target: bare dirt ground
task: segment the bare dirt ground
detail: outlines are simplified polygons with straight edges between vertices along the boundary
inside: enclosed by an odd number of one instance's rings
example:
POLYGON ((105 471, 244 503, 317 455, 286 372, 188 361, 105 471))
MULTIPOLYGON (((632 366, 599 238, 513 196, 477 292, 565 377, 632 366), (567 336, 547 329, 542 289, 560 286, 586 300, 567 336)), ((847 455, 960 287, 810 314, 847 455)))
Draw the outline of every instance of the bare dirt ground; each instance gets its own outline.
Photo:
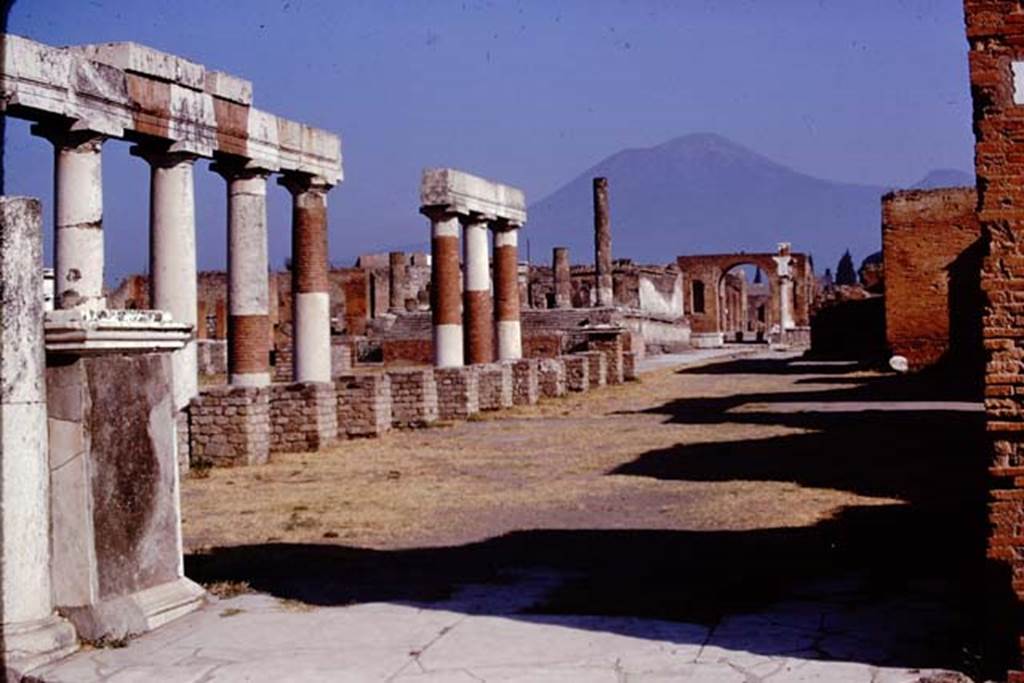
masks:
POLYGON ((268 466, 210 472, 182 483, 188 573, 202 582, 241 582, 288 599, 326 606, 376 600, 430 603, 471 585, 498 587, 532 576, 542 597, 525 607, 531 612, 649 617, 707 623, 788 600, 823 601, 857 611, 879 608, 874 629, 905 629, 886 652, 858 656, 906 666, 946 666, 967 671, 981 655, 976 622, 983 566, 984 466, 981 413, 922 401, 959 398, 945 385, 927 378, 886 377, 845 364, 802 362, 776 354, 681 370, 669 368, 642 375, 642 381, 431 429, 393 433, 380 439, 343 442, 327 453, 277 455, 268 466), (880 400, 888 410, 870 410, 880 400))

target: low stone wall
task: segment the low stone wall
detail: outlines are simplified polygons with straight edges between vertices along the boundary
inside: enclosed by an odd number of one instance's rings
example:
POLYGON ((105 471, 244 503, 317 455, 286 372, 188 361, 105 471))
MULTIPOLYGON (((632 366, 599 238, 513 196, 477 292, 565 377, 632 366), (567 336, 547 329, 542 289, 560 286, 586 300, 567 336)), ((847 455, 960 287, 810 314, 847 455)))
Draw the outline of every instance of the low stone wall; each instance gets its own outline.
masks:
POLYGON ((589 376, 590 360, 586 355, 580 354, 564 355, 565 379, 567 391, 576 392, 584 392, 588 390, 591 385, 589 376))
POLYGON ((513 374, 511 362, 498 362, 476 366, 479 378, 480 409, 485 411, 498 410, 513 406, 513 374))
POLYGON ((566 362, 561 358, 545 358, 538 361, 538 383, 541 396, 547 398, 555 398, 564 396, 567 392, 566 369, 566 362))
POLYGON ((598 351, 588 351, 581 354, 587 358, 589 364, 588 375, 590 387, 595 388, 605 386, 607 382, 608 371, 607 358, 604 352, 598 351))
POLYGON ((438 413, 440 418, 445 420, 458 419, 465 419, 480 411, 479 378, 476 366, 440 368, 434 370, 437 393, 438 413))
POLYGON ((395 427, 406 428, 424 426, 437 422, 439 415, 437 387, 433 369, 392 370, 388 372, 391 382, 392 404, 392 422, 395 427))
POLYGON ((328 447, 336 441, 338 433, 337 410, 337 399, 333 383, 302 382, 287 384, 275 384, 270 387, 270 419, 271 427, 270 452, 292 452, 315 451, 328 447))
POLYGON ((196 341, 197 351, 197 370, 199 375, 226 375, 228 371, 227 348, 227 342, 222 339, 200 339, 196 341))
POLYGON ((620 384, 624 381, 623 358, 623 341, 621 333, 598 338, 591 337, 588 344, 588 350, 602 352, 606 358, 606 384, 620 384))
POLYGON ((623 377, 624 381, 633 381, 637 380, 637 353, 633 352, 624 352, 622 356, 623 366, 623 377))
POLYGON ((225 386, 208 387, 192 400, 189 409, 189 446, 192 462, 224 467, 262 464, 268 462, 270 443, 270 409, 269 405, 270 389, 266 387, 225 386))
POLYGON ((540 395, 539 378, 538 373, 540 361, 536 359, 522 359, 512 363, 513 387, 513 405, 533 405, 537 403, 540 395))
POLYGON ((359 375, 347 375, 337 378, 335 385, 337 397, 337 420, 339 436, 356 437, 376 437, 392 429, 392 406, 391 383, 389 375, 381 373, 359 375))

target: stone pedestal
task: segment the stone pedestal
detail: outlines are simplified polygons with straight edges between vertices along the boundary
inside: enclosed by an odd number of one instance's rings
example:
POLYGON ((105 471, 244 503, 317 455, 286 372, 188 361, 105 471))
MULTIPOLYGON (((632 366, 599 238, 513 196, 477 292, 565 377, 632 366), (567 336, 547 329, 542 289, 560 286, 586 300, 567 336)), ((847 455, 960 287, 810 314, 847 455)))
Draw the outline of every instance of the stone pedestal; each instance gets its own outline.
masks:
POLYGON ((565 370, 565 381, 567 390, 573 392, 584 392, 588 391, 591 385, 590 376, 590 361, 587 356, 580 354, 574 354, 563 357, 565 370))
POLYGON ((622 353, 623 367, 623 381, 634 381, 638 379, 637 370, 637 365, 638 355, 636 352, 629 351, 622 353))
POLYGON ((540 396, 539 373, 539 359, 522 359, 512 363, 513 379, 513 405, 531 405, 536 404, 540 396))
POLYGON ((541 396, 545 398, 555 398, 563 396, 567 393, 566 364, 562 358, 544 358, 539 360, 538 369, 538 383, 541 396))
POLYGON ((499 410, 513 406, 513 377, 512 366, 508 361, 477 366, 479 382, 480 409, 486 411, 499 410))
POLYGON ((117 638, 146 632, 199 607, 206 593, 183 575, 180 517, 177 421, 173 390, 173 355, 191 336, 191 326, 168 321, 165 313, 154 311, 64 311, 47 313, 47 397, 51 499, 53 514, 53 585, 56 604, 73 622, 82 638, 117 638))
POLYGON ((322 450, 335 444, 338 436, 337 409, 337 399, 333 382, 298 382, 289 384, 275 384, 270 386, 270 419, 271 427, 270 452, 302 452, 322 450))
POLYGON ((15 680, 26 671, 72 653, 76 646, 72 625, 55 615, 51 577, 51 524, 46 395, 43 342, 43 307, 41 206, 37 200, 17 197, 0 197, 0 660, 6 680, 15 680))
POLYGON ((607 358, 604 352, 598 351, 588 351, 581 354, 587 358, 589 363, 588 376, 591 389, 607 385, 608 367, 607 358))
POLYGON ((196 463, 205 463, 215 466, 239 466, 265 464, 268 460, 270 436, 269 388, 263 387, 225 385, 205 389, 193 400, 189 410, 190 418, 190 452, 196 463))
POLYGON ((341 376, 335 382, 337 397, 337 418, 339 435, 345 435, 349 437, 376 437, 392 429, 392 410, 391 381, 387 374, 366 374, 341 376))
POLYGON ((597 329, 589 331, 587 335, 588 350, 603 352, 606 357, 606 384, 621 384, 624 380, 623 355, 623 339, 626 333, 621 328, 603 330, 597 329))
POLYGON ((435 379, 437 387, 439 417, 446 420, 459 419, 465 419, 479 412, 480 408, 479 393, 479 381, 476 366, 457 368, 439 368, 435 370, 435 379))
POLYGON ((421 427, 437 422, 439 415, 437 387, 433 369, 413 369, 411 370, 395 370, 388 373, 391 383, 393 426, 401 428, 421 427))

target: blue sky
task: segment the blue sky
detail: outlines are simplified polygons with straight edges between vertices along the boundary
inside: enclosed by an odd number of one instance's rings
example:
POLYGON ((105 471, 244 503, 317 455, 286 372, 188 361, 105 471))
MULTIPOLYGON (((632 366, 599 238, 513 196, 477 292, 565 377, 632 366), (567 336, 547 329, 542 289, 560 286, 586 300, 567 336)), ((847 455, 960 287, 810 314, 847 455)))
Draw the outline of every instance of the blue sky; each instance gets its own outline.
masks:
MULTIPOLYGON (((425 242, 427 222, 416 213, 419 170, 430 165, 455 166, 525 188, 529 201, 539 199, 603 158, 624 148, 655 145, 688 132, 715 131, 800 171, 825 178, 882 185, 909 185, 934 168, 971 169, 973 146, 961 0, 648 0, 550 0, 491 2, 448 0, 179 0, 172 2, 101 0, 17 0, 9 17, 9 31, 54 45, 134 40, 252 80, 257 107, 337 132, 343 139, 346 181, 329 194, 332 260, 344 264, 360 252, 425 242)), ((108 280, 146 267, 147 173, 144 161, 129 156, 125 142, 111 141, 104 145, 108 280)), ((30 136, 26 123, 14 122, 7 131, 7 192, 51 198, 51 154, 48 143, 30 136)), ((196 175, 200 268, 224 267, 224 182, 199 163, 196 175)), ((279 265, 288 251, 288 195, 276 185, 270 192, 271 256, 279 265)))

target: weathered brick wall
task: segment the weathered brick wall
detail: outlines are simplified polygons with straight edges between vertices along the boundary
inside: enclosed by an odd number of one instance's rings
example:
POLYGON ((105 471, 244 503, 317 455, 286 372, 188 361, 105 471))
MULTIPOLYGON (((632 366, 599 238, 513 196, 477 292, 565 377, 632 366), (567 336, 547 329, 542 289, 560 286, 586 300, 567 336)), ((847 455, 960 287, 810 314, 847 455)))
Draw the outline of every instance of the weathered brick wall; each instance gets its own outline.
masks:
POLYGON ((540 360, 527 358, 512 363, 513 383, 513 405, 533 405, 538 401, 540 394, 539 377, 538 373, 540 360))
POLYGON ((623 355, 623 338, 621 333, 598 336, 592 336, 588 342, 588 350, 598 351, 604 354, 606 358, 606 383, 611 384, 621 384, 624 380, 623 355))
POLYGON ((433 369, 410 369, 388 371, 391 383, 392 403, 392 419, 394 427, 405 428, 424 426, 435 422, 439 419, 438 397, 437 388, 433 369))
POLYGON ((573 354, 562 357, 564 362, 566 387, 568 391, 577 392, 584 392, 588 390, 591 385, 589 376, 590 360, 588 357, 582 354, 573 354))
POLYGON ((381 341, 382 356, 384 364, 393 363, 433 364, 433 340, 429 338, 403 339, 386 338, 381 341))
POLYGON ((226 385, 204 389, 190 404, 190 451, 193 462, 219 466, 232 466, 264 464, 268 461, 270 441, 270 412, 269 403, 270 389, 266 387, 242 387, 226 385))
POLYGON ((594 388, 605 386, 607 384, 608 370, 607 358, 604 352, 598 351, 588 351, 581 354, 588 359, 588 375, 590 386, 594 388))
POLYGON ((564 352, 566 345, 565 341, 566 337, 564 333, 556 331, 535 331, 527 330, 523 336, 523 356, 529 358, 549 358, 556 357, 564 352))
POLYGON ((629 351, 622 354, 623 376, 623 381, 635 381, 637 378, 637 370, 636 366, 637 360, 637 353, 629 351))
POLYGON ((882 232, 885 278, 885 304, 886 338, 892 353, 906 356, 913 371, 933 364, 950 351, 965 359, 978 359, 980 351, 980 228, 976 214, 977 196, 974 187, 892 192, 882 198, 882 232))
POLYGON ((479 379, 476 365, 463 367, 439 368, 434 371, 437 388, 437 396, 439 417, 446 420, 457 419, 465 419, 480 411, 479 388, 479 379))
POLYGON ((498 362, 474 366, 477 370, 479 379, 479 400, 480 410, 490 411, 511 407, 513 403, 513 374, 511 362, 498 362))
POLYGON ((567 393, 566 364, 563 358, 545 358, 539 359, 538 368, 538 380, 540 395, 546 398, 555 398, 563 396, 567 393))
POLYGON ((392 411, 391 384, 389 376, 383 373, 369 373, 357 375, 346 375, 336 378, 335 387, 337 398, 337 414, 338 434, 350 437, 376 437, 390 430, 392 426, 392 411))
MULTIPOLYGON (((988 256, 983 259, 981 282, 984 297, 983 340, 987 356, 985 402, 992 449, 989 558, 1006 566, 1017 599, 1008 629, 1014 630, 1017 637, 1024 635, 1019 601, 1024 595, 1024 412, 1024 197, 1024 120, 1023 93, 1015 93, 1012 62, 1024 59, 1024 15, 1017 0, 965 0, 972 97, 974 102, 975 160, 979 201, 979 217, 983 238, 988 242, 988 256)), ((989 588, 1005 587, 1006 577, 993 576, 989 588)), ((1024 675, 1011 672, 1010 681, 1024 681, 1024 675)), ((1018 653, 1012 668, 1020 668, 1022 662, 1018 653)))
POLYGON ((275 384, 270 387, 270 417, 271 429, 270 452, 295 452, 314 451, 329 447, 336 441, 338 433, 337 410, 337 399, 333 383, 301 382, 288 384, 275 384))

